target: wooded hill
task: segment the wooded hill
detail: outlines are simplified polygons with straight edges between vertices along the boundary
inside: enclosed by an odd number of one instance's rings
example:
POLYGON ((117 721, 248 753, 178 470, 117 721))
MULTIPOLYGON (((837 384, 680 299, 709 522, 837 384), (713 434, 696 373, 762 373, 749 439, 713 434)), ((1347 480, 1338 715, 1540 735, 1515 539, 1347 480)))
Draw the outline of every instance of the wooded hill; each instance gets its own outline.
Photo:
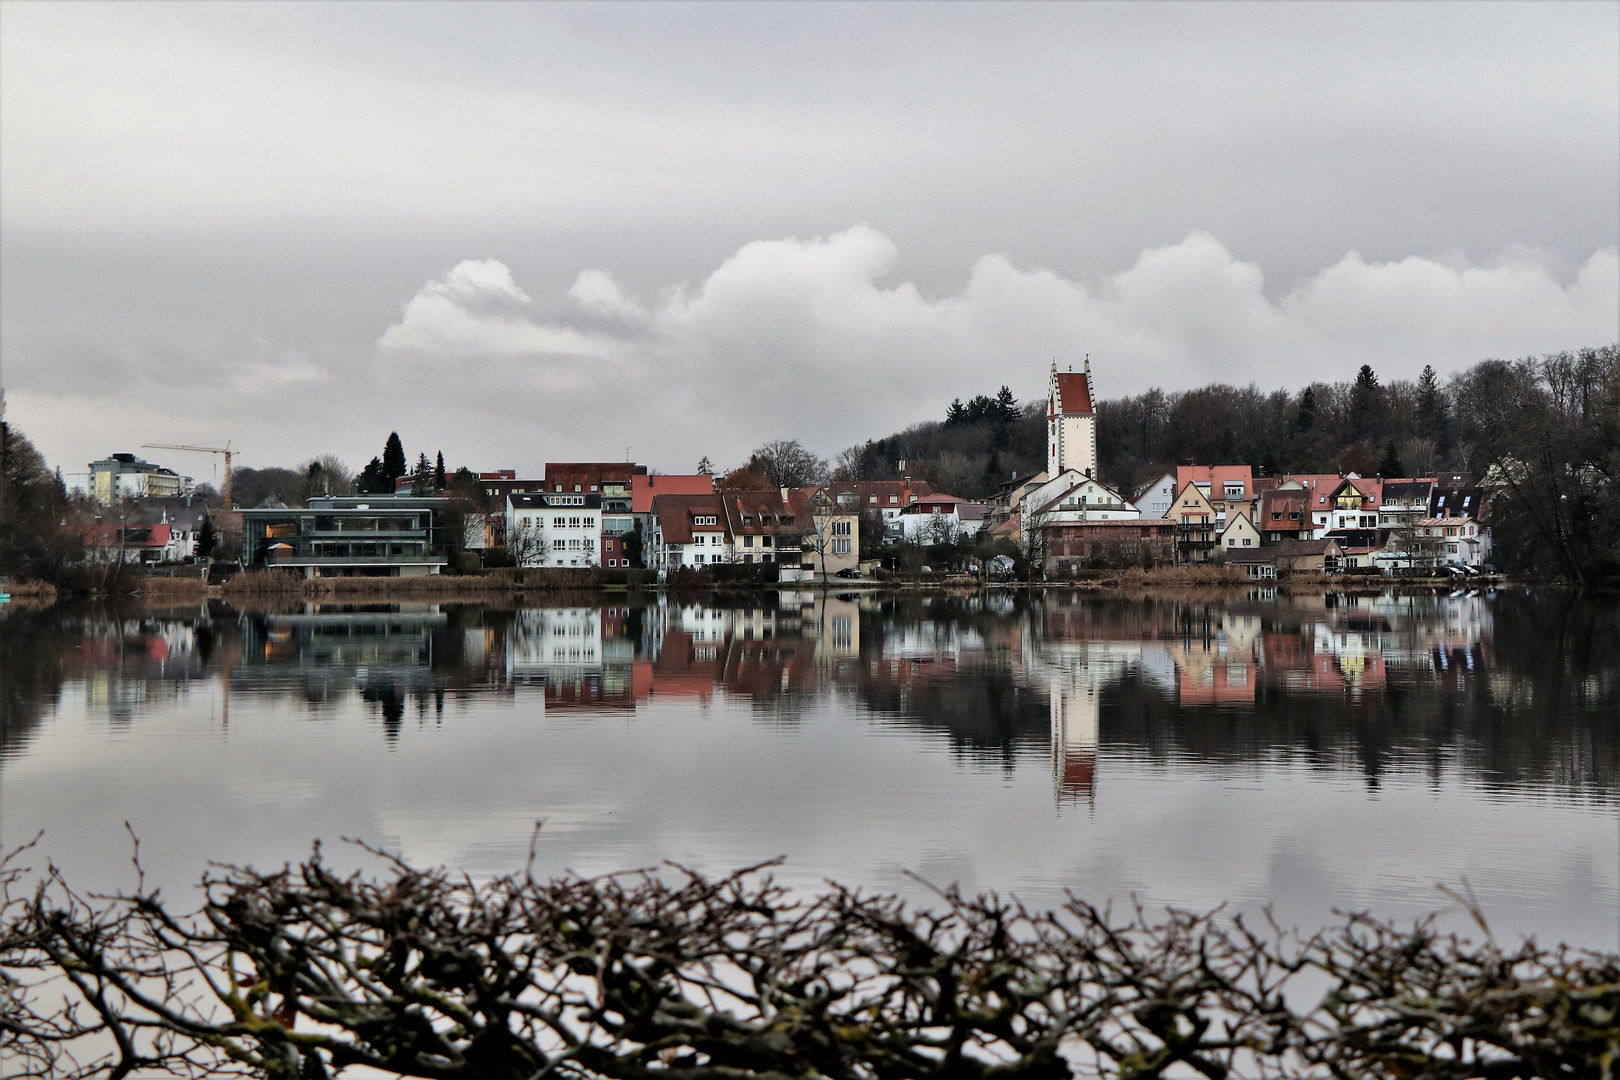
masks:
MULTIPOLYGON (((1097 402, 1099 469, 1102 480, 1129 490, 1183 464, 1250 464, 1258 475, 1340 472, 1389 476, 1429 476, 1451 471, 1494 477, 1502 488, 1493 525, 1500 562, 1515 569, 1579 578, 1620 573, 1620 346, 1610 345, 1511 361, 1485 360, 1443 379, 1428 365, 1417 380, 1382 382, 1368 365, 1350 382, 1311 384, 1297 391, 1219 384, 1169 393, 1160 390, 1097 402)), ((954 403, 946 417, 852 447, 838 456, 839 473, 854 479, 895 479, 904 459, 907 473, 961 498, 986 498, 1000 482, 1045 468, 1044 400, 1019 405, 1004 387, 1000 394, 954 403)))

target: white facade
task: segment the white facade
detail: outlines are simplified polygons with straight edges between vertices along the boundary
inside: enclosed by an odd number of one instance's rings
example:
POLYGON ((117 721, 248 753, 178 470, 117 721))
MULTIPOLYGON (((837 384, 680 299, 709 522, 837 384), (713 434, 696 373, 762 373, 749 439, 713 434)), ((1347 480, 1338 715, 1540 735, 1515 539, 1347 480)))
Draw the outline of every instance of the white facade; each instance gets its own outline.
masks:
POLYGON ((1158 519, 1167 518, 1174 503, 1178 491, 1174 474, 1165 474, 1141 490, 1133 501, 1145 517, 1158 519))
POLYGON ((515 493, 508 496, 506 528, 507 547, 520 567, 587 567, 599 565, 601 546, 600 496, 557 493, 515 493))
POLYGON ((1093 388, 1088 355, 1083 373, 1059 373, 1054 362, 1050 371, 1048 395, 1047 473, 1054 477, 1068 468, 1093 477, 1097 472, 1096 424, 1092 406, 1093 388))

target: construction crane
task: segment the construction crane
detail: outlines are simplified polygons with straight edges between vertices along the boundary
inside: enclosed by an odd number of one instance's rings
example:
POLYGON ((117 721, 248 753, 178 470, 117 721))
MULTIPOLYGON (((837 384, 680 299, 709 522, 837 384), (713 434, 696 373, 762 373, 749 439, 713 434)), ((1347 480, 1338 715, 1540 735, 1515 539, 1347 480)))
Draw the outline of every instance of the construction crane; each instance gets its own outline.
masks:
POLYGON ((222 494, 225 512, 229 513, 233 510, 232 495, 232 470, 231 465, 234 452, 230 440, 226 440, 225 447, 215 447, 169 444, 142 444, 143 448, 148 448, 210 453, 223 455, 224 473, 222 494))

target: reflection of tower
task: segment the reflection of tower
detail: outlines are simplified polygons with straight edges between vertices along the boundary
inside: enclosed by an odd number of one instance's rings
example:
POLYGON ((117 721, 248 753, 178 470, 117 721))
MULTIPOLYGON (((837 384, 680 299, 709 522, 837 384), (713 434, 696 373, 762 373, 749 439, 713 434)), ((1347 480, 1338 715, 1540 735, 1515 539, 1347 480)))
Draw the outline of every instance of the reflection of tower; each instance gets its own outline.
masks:
MULTIPOLYGON (((1093 796, 1100 725, 1100 680, 1073 677, 1077 672, 1075 667, 1068 666, 1053 673, 1050 682, 1051 745, 1055 796, 1061 801, 1093 796)), ((1090 666, 1082 666, 1078 671, 1090 673, 1090 666)))

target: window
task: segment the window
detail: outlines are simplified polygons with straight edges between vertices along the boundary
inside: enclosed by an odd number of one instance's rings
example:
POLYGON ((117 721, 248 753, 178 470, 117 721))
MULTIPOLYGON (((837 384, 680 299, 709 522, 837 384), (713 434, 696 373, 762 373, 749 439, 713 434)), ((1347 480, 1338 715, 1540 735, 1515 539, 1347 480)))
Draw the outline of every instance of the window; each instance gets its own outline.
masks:
POLYGON ((754 545, 754 537, 751 535, 745 535, 743 538, 743 546, 746 548, 752 548, 754 545))
POLYGON ((851 541, 846 538, 839 538, 834 540, 833 554, 838 555, 846 555, 850 553, 851 547, 851 541))
POLYGON ((768 548, 772 547, 772 537, 767 535, 761 538, 761 542, 762 546, 768 548))
POLYGON ((705 561, 705 557, 703 553, 698 553, 693 556, 695 564, 703 564, 705 561))
POLYGON ((1251 538, 1244 537, 1243 542, 1243 546, 1251 546, 1251 538))
POLYGON ((1283 514, 1279 511, 1280 512, 1273 512, 1271 515, 1272 520, 1281 520, 1283 514))
POLYGON ((706 534, 696 534, 694 537, 694 543, 698 545, 702 545, 706 543, 706 534))
POLYGON ((583 526, 586 528, 595 528, 595 518, 588 516, 583 519, 583 526))
POLYGON ((794 523, 794 518, 790 515, 779 515, 778 520, 781 525, 788 526, 792 526, 794 523))
POLYGON ((878 500, 876 495, 874 494, 868 496, 868 500, 869 504, 876 504, 878 500))
POLYGON ((898 496, 892 493, 889 497, 890 504, 894 504, 898 503, 898 496))
POLYGON ((558 539, 553 541, 553 550, 566 550, 567 545, 567 541, 563 539, 558 539))
POLYGON ((694 525, 703 526, 713 526, 717 524, 717 518, 713 515, 696 515, 694 518, 694 525))

